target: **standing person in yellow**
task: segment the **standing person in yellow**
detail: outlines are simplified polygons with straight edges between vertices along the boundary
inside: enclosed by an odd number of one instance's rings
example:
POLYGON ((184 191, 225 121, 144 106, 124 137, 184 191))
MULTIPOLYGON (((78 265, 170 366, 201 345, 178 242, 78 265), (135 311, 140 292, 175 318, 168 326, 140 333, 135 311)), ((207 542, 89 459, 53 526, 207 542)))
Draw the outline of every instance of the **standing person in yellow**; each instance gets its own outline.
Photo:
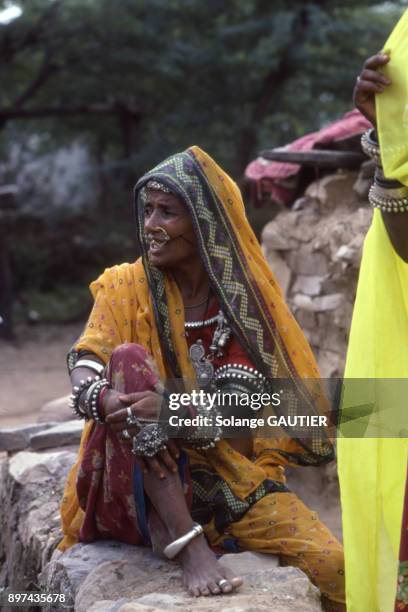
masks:
POLYGON ((407 584, 401 574, 397 585, 399 548, 403 552, 406 529, 401 529, 408 446, 400 419, 385 419, 382 415, 394 407, 403 382, 388 379, 408 379, 408 126, 406 114, 408 99, 408 10, 403 16, 384 47, 385 51, 367 60, 357 80, 354 92, 355 105, 375 126, 362 137, 363 148, 376 162, 376 174, 369 198, 374 207, 373 221, 365 241, 358 288, 351 329, 345 376, 345 388, 352 383, 347 379, 364 379, 357 383, 374 389, 373 410, 366 423, 366 439, 352 437, 365 435, 346 422, 353 417, 353 403, 343 403, 343 422, 338 447, 346 569, 347 612, 387 612, 408 610, 407 584), (387 397, 378 390, 385 384, 388 391, 387 397), (382 420, 383 429, 376 429, 372 426, 382 420), (384 435, 385 430, 389 438, 369 437, 384 435))

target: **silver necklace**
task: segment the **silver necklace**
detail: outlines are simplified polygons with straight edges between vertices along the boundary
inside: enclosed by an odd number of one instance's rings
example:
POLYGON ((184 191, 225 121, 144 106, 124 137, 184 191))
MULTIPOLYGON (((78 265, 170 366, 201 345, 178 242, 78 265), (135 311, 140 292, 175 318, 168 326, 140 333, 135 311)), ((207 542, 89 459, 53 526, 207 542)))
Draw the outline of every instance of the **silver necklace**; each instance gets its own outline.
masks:
POLYGON ((191 329, 196 329, 201 328, 212 325, 212 324, 216 322, 218 318, 218 314, 206 320, 200 321, 194 321, 186 322, 185 321, 184 326, 186 330, 191 329))
POLYGON ((200 387, 205 388, 211 382, 214 372, 214 367, 212 362, 215 357, 222 357, 224 349, 231 335, 231 331, 226 318, 221 309, 216 316, 203 322, 191 322, 199 324, 193 328, 200 328, 210 324, 208 321, 217 322, 207 356, 205 353, 205 348, 201 339, 199 339, 189 348, 189 355, 196 374, 197 380, 200 387))

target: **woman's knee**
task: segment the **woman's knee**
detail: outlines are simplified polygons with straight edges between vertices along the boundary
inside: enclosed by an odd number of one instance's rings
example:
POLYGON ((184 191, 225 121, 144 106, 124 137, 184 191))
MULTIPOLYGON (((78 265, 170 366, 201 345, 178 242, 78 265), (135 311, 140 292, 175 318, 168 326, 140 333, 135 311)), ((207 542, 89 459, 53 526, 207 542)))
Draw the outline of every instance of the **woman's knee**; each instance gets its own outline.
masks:
POLYGON ((125 343, 116 347, 113 351, 111 356, 111 360, 117 360, 115 359, 125 360, 129 360, 133 362, 142 362, 149 358, 149 354, 145 348, 141 345, 136 343, 125 343))

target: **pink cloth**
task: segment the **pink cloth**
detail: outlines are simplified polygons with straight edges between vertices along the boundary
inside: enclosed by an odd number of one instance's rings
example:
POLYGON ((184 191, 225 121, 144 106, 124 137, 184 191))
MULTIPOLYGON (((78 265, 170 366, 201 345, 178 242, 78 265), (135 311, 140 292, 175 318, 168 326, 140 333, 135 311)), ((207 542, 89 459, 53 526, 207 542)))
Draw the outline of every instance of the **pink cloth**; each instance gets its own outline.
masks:
MULTIPOLYGON (((269 192, 271 200, 287 205, 292 203, 295 191, 295 187, 287 183, 294 179, 301 169, 301 165, 282 162, 269 161, 259 157, 247 166, 245 173, 245 177, 255 184, 255 198, 259 200, 262 192, 269 192)), ((372 124, 356 109, 345 114, 342 118, 319 131, 307 134, 284 147, 287 151, 308 151, 319 145, 331 143, 366 131, 372 124)))

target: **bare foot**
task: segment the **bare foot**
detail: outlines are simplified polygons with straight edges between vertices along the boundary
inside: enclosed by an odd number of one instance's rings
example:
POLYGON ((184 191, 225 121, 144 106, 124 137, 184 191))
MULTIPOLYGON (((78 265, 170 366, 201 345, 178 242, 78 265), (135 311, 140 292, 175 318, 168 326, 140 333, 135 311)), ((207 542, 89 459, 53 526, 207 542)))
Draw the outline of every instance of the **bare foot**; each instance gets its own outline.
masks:
POLYGON ((183 582, 190 594, 196 597, 220 594, 226 594, 231 592, 242 584, 242 578, 236 576, 228 569, 224 567, 217 561, 215 556, 208 546, 203 535, 201 535, 190 542, 181 552, 178 558, 181 563, 183 571, 183 582), (225 580, 227 581, 219 587, 219 581, 225 580))

